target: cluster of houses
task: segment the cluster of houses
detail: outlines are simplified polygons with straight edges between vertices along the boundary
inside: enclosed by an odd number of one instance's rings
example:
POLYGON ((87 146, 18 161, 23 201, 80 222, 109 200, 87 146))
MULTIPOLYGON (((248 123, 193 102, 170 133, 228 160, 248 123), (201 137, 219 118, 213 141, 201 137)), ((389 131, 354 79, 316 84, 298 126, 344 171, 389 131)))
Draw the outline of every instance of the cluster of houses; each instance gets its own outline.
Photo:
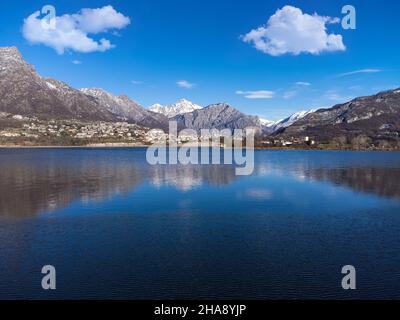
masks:
MULTIPOLYGON (((130 141, 141 139, 145 134, 146 130, 140 126, 123 122, 117 123, 96 122, 90 123, 81 123, 74 121, 59 121, 53 120, 48 122, 40 121, 33 121, 22 125, 22 128, 14 128, 0 131, 0 136, 5 137, 18 137, 37 138, 46 136, 51 137, 68 137, 78 139, 104 139, 111 138, 122 140, 132 140, 130 141)), ((25 119, 14 119, 17 120, 27 120, 25 119)))
POLYGON ((123 122, 115 123, 110 123, 101 122, 97 123, 93 123, 87 124, 78 128, 70 129, 74 136, 74 138, 81 139, 104 138, 114 138, 130 140, 136 140, 144 135, 143 129, 136 125, 123 122))
MULTIPOLYGON (((68 120, 63 120, 40 121, 35 118, 28 118, 23 116, 4 114, 0 113, 0 118, 7 118, 24 123, 18 128, 6 129, 0 130, 0 137, 7 138, 15 138, 19 137, 37 139, 43 137, 61 138, 66 137, 79 140, 95 140, 132 142, 146 144, 163 144, 169 141, 169 135, 161 130, 151 130, 137 125, 124 122, 113 123, 105 122, 82 123, 78 121, 68 120)), ((264 139, 256 146, 267 147, 280 147, 287 148, 307 145, 311 147, 316 145, 316 142, 309 137, 297 138, 274 138, 264 139)), ((184 130, 177 135, 174 142, 179 144, 196 143, 202 143, 208 140, 219 141, 214 139, 212 132, 206 137, 198 135, 194 132, 184 130)), ((221 141, 221 147, 225 147, 224 142, 221 141)), ((240 138, 233 136, 234 140, 240 138)))
POLYGON ((276 138, 264 140, 260 143, 265 147, 281 147, 286 148, 298 146, 309 146, 311 147, 316 145, 316 141, 309 137, 305 137, 303 138, 286 138, 288 139, 280 138, 278 139, 276 138))
POLYGON ((28 117, 20 115, 13 115, 9 113, 5 112, 0 112, 0 119, 11 119, 19 121, 28 121, 33 120, 31 121, 35 121, 38 119, 35 117, 28 117))

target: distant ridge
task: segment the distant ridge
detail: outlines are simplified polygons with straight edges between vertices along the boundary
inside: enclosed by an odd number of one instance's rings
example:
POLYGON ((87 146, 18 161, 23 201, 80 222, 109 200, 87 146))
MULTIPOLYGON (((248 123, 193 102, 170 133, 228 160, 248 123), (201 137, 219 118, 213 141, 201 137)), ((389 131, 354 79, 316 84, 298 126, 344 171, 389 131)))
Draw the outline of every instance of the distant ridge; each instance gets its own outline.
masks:
POLYGON ((156 104, 150 107, 150 110, 154 112, 162 114, 169 118, 172 118, 178 115, 193 112, 193 111, 202 109, 203 107, 200 106, 190 101, 185 99, 181 99, 176 102, 176 103, 171 105, 163 106, 160 104, 156 104))
POLYGON ((288 127, 312 113, 316 111, 316 109, 313 109, 313 110, 297 112, 286 118, 285 119, 274 122, 273 121, 263 120, 262 123, 264 127, 264 132, 267 133, 271 134, 288 127))
POLYGON ((251 127, 256 129, 261 132, 262 126, 260 119, 256 116, 249 116, 242 113, 224 102, 219 104, 214 104, 202 109, 196 110, 192 112, 179 115, 172 119, 176 120, 180 126, 196 130, 217 128, 215 129, 241 129, 251 127))
POLYGON ((334 141, 340 144, 351 143, 351 140, 356 138, 364 144, 373 144, 398 143, 400 136, 400 89, 395 89, 382 92, 375 95, 357 98, 343 104, 340 104, 328 109, 321 109, 311 113, 287 127, 277 133, 284 137, 301 137, 308 136, 313 138, 317 141, 324 142, 334 141))
POLYGON ((94 88, 90 89, 86 88, 79 90, 84 94, 93 98, 108 111, 120 120, 125 121, 132 122, 151 128, 155 128, 166 129, 168 126, 168 119, 164 115, 153 112, 146 109, 125 95, 120 96, 116 96, 102 89, 94 88))

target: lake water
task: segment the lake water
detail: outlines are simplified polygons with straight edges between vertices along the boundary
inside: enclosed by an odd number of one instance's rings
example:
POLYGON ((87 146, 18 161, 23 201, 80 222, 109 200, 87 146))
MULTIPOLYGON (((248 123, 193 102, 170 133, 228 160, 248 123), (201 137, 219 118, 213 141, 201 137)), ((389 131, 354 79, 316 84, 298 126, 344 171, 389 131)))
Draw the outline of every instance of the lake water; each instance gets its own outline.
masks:
POLYGON ((108 299, 297 299, 326 298, 345 299, 400 299, 400 153, 276 151, 257 151, 255 171, 252 176, 239 177, 232 166, 148 166, 143 149, 0 149, 0 299, 30 298, 37 299, 73 298, 108 299), (55 265, 57 272, 57 291, 44 291, 41 287, 43 265, 55 265), (357 268, 357 291, 343 291, 341 268, 351 264, 357 268))

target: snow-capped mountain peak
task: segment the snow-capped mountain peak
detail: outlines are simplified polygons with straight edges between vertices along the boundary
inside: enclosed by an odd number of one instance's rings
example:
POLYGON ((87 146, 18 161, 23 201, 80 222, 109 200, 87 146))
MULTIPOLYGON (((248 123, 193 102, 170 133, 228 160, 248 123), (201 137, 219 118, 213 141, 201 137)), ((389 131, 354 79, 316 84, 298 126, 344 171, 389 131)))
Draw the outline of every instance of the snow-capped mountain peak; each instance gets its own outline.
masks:
POLYGON ((283 128, 286 128, 290 126, 296 122, 304 118, 310 114, 316 112, 317 110, 312 109, 314 110, 302 111, 293 114, 287 118, 280 120, 275 122, 263 119, 259 119, 264 127, 267 128, 268 132, 275 132, 283 128))
POLYGON ((171 105, 163 106, 160 104, 156 104, 152 105, 149 109, 154 112, 162 114, 168 117, 168 118, 172 118, 178 115, 192 112, 196 110, 198 110, 204 108, 200 106, 191 102, 191 101, 185 99, 181 99, 176 102, 176 103, 171 105))
POLYGON ((300 120, 304 118, 310 114, 315 112, 318 110, 313 109, 311 110, 305 111, 301 111, 293 114, 289 117, 278 122, 277 125, 279 128, 283 128, 287 127, 300 120))
POLYGON ((275 124, 277 122, 269 120, 262 118, 260 118, 260 121, 263 126, 269 127, 275 124))
POLYGON ((152 112, 161 113, 159 114, 164 114, 165 108, 163 105, 157 103, 153 105, 149 108, 152 112))

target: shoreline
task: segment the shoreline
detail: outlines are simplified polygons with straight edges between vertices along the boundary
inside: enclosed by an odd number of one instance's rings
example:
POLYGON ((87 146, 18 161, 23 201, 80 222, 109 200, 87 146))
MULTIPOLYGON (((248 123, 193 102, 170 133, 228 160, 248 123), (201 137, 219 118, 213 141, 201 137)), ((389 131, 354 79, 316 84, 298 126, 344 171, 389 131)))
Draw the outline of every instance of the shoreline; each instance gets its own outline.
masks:
MULTIPOLYGON (((132 149, 141 149, 150 147, 149 145, 129 144, 118 143, 112 144, 94 144, 78 146, 52 145, 34 145, 30 146, 14 145, 0 145, 0 149, 100 149, 104 148, 109 149, 127 148, 132 149)), ((360 152, 400 152, 399 149, 388 150, 382 149, 361 149, 339 148, 300 148, 278 147, 255 147, 254 149, 258 151, 261 150, 274 151, 337 151, 360 152)))
POLYGON ((149 146, 143 145, 125 145, 117 144, 103 145, 98 144, 94 145, 72 146, 65 146, 61 145, 59 146, 55 145, 31 146, 9 145, 0 145, 0 149, 77 149, 90 148, 94 149, 105 148, 146 148, 149 146))

